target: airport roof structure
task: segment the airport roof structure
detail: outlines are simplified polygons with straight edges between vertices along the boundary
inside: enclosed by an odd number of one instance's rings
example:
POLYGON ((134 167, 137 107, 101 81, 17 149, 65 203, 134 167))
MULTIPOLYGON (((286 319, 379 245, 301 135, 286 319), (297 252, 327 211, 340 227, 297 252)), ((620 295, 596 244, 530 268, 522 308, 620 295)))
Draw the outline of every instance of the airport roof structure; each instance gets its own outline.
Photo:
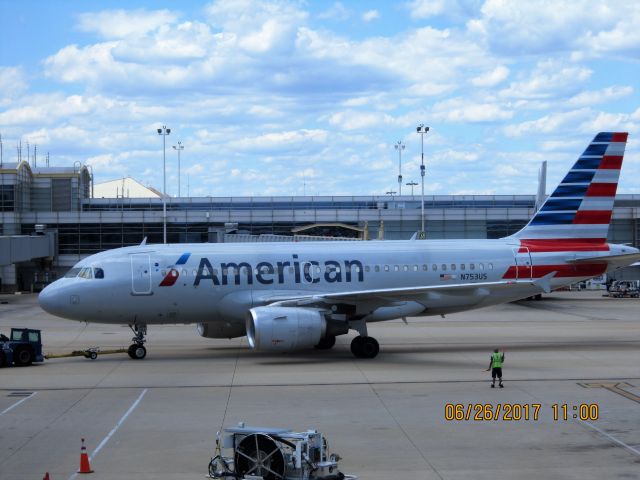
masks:
POLYGON ((94 184, 93 198, 162 198, 163 194, 152 187, 143 185, 143 184, 131 177, 123 177, 123 178, 94 184))

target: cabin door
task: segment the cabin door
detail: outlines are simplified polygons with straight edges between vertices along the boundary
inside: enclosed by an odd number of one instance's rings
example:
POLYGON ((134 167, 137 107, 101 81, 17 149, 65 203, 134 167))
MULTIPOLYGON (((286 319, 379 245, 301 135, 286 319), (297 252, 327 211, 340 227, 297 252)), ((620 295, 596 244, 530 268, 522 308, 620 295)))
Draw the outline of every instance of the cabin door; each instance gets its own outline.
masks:
POLYGON ((132 286, 132 294, 137 295, 151 295, 152 293, 151 279, 150 256, 149 254, 134 254, 130 256, 131 262, 132 286))

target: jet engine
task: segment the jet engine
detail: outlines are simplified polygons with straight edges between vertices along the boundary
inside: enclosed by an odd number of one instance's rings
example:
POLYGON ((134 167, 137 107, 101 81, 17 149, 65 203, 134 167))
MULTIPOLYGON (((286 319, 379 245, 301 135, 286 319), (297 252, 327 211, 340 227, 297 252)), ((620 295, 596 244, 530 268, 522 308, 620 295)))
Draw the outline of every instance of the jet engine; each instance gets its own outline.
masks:
POLYGON ((259 350, 277 350, 281 351, 310 348, 318 344, 321 339, 326 335, 327 323, 325 317, 319 310, 303 308, 281 307, 267 307, 255 307, 249 310, 246 321, 246 329, 248 341, 251 348, 259 350))
POLYGON ((203 337, 208 338, 222 338, 229 339, 239 337, 246 335, 245 326, 243 323, 229 322, 215 322, 213 323, 198 323, 197 326, 198 333, 203 337))

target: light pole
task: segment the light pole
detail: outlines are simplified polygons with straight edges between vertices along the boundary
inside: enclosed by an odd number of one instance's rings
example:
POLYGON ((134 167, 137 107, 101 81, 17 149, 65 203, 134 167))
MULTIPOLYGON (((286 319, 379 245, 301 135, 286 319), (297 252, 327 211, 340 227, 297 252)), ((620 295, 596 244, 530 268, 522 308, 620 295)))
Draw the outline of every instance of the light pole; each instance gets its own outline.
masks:
POLYGON ((414 193, 414 186, 418 185, 418 183, 414 181, 413 181, 406 183, 407 186, 411 186, 411 194, 413 197, 414 193))
POLYGON ((421 164, 420 168, 421 180, 421 230, 418 236, 418 238, 424 239, 426 235, 425 234, 425 225, 424 202, 424 186, 425 176, 424 153, 424 135, 429 131, 429 127, 424 125, 425 124, 421 124, 417 127, 417 131, 421 136, 421 164))
POLYGON ((181 150, 184 150, 184 146, 181 141, 177 141, 178 145, 176 147, 174 144, 173 149, 178 151, 178 197, 181 197, 181 188, 180 167, 180 158, 181 150))
POLYGON ((401 197, 402 193, 402 184, 401 163, 401 156, 402 150, 406 149, 405 148, 405 145, 400 141, 398 141, 394 146, 394 148, 398 151, 399 157, 399 172, 398 176, 399 194, 401 197))
POLYGON ((167 242, 166 215, 166 136, 170 134, 171 130, 163 125, 163 127, 157 129, 158 134, 163 137, 163 243, 166 244, 167 242))

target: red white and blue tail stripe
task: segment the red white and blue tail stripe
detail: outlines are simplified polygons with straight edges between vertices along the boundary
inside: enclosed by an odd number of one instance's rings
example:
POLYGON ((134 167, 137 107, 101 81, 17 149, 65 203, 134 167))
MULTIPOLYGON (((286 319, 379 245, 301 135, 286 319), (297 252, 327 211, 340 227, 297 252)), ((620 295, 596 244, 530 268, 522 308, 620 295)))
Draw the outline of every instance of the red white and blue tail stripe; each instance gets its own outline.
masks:
POLYGON ((551 195, 526 226, 510 238, 520 239, 522 245, 528 245, 539 251, 546 246, 552 251, 563 250, 598 250, 598 247, 606 249, 606 240, 610 221, 628 134, 624 132, 600 132, 592 141, 551 195), (575 248, 566 248, 569 243, 575 248))

